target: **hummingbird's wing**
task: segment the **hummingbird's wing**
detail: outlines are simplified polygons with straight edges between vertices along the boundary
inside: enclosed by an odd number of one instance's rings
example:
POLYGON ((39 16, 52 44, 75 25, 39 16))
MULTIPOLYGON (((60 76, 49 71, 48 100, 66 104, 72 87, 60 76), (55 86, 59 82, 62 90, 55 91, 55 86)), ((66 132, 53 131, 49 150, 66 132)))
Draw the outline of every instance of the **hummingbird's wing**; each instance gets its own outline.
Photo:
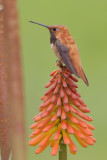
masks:
POLYGON ((62 59, 66 66, 72 73, 78 77, 79 77, 79 76, 74 67, 71 61, 69 54, 69 49, 58 40, 56 40, 56 47, 62 59))
POLYGON ((85 82, 88 87, 89 85, 88 80, 82 67, 81 62, 80 55, 78 49, 76 45, 76 43, 74 43, 74 44, 70 46, 69 51, 70 54, 69 55, 73 65, 75 69, 78 74, 79 77, 85 82))
MULTIPOLYGON (((58 40, 56 42, 56 47, 62 59, 66 66, 72 73, 78 77, 84 79, 82 80, 86 83, 87 87, 89 84, 84 72, 82 66, 81 67, 81 62, 79 53, 73 54, 73 56, 70 52, 69 48, 68 48, 58 40)), ((77 48, 78 47, 74 48, 77 52, 77 48)), ((75 53, 75 50, 74 51, 75 53)))

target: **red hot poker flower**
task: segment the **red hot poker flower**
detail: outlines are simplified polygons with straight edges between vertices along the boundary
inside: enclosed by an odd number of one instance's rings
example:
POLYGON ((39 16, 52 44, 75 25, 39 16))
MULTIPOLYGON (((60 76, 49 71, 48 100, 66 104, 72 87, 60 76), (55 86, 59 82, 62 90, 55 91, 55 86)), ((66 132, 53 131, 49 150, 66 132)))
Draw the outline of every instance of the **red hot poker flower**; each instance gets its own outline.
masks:
POLYGON ((65 144, 69 146, 69 149, 72 154, 74 154, 77 152, 77 148, 73 142, 72 139, 73 135, 82 147, 87 147, 87 145, 92 145, 94 144, 96 140, 94 139, 93 134, 91 130, 94 130, 94 127, 88 123, 86 122, 88 121, 92 121, 93 119, 85 114, 86 113, 90 112, 83 100, 82 100, 80 95, 77 91, 78 86, 74 83, 79 81, 78 80, 78 79, 73 76, 72 74, 66 67, 62 66, 59 70, 55 70, 49 75, 52 76, 48 84, 45 85, 46 88, 49 88, 41 99, 43 101, 41 105, 39 106, 40 112, 39 114, 34 117, 34 119, 35 123, 29 127, 34 130, 30 136, 33 139, 29 141, 29 145, 35 146, 35 145, 39 144, 39 148, 35 152, 36 154, 41 153, 49 144, 52 149, 51 155, 56 155, 59 147, 59 142, 61 141, 65 144))

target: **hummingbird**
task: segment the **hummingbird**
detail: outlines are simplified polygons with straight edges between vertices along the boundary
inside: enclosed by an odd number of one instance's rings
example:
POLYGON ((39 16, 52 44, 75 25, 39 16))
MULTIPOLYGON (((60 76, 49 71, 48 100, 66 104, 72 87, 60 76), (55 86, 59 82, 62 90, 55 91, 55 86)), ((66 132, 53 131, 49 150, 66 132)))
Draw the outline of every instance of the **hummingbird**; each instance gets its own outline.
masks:
POLYGON ((69 70, 76 76, 79 78, 80 78, 84 81, 87 86, 89 86, 89 84, 83 69, 81 62, 79 51, 76 44, 74 39, 71 36, 69 32, 69 31, 66 26, 62 25, 56 25, 50 26, 38 23, 33 21, 29 21, 29 22, 37 24, 47 28, 49 30, 50 34, 50 39, 51 47, 53 50, 55 54, 61 62, 62 63, 64 63, 69 70))

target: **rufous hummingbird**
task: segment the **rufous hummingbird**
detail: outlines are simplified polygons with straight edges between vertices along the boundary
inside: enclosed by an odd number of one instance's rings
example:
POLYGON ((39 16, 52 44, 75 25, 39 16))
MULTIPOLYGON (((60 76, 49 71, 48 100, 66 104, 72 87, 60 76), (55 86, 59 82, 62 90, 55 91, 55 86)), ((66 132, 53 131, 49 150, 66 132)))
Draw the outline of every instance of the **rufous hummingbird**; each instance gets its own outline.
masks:
POLYGON ((59 59, 62 63, 64 63, 69 70, 76 76, 82 79, 86 84, 88 86, 89 84, 84 72, 83 68, 82 67, 80 56, 77 46, 74 40, 71 36, 66 26, 60 25, 49 26, 35 22, 31 21, 29 21, 29 22, 37 24, 45 27, 49 29, 50 33, 50 39, 51 47, 53 50, 55 54, 59 59))

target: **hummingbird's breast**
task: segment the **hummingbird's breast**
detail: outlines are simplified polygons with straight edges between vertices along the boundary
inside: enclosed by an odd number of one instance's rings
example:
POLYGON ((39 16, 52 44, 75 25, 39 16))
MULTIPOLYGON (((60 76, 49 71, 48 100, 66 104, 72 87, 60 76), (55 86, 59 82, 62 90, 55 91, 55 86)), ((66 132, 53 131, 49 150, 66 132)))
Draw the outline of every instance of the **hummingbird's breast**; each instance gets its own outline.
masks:
POLYGON ((51 47, 54 53, 59 59, 61 62, 62 60, 62 59, 55 45, 56 44, 51 43, 51 47))

